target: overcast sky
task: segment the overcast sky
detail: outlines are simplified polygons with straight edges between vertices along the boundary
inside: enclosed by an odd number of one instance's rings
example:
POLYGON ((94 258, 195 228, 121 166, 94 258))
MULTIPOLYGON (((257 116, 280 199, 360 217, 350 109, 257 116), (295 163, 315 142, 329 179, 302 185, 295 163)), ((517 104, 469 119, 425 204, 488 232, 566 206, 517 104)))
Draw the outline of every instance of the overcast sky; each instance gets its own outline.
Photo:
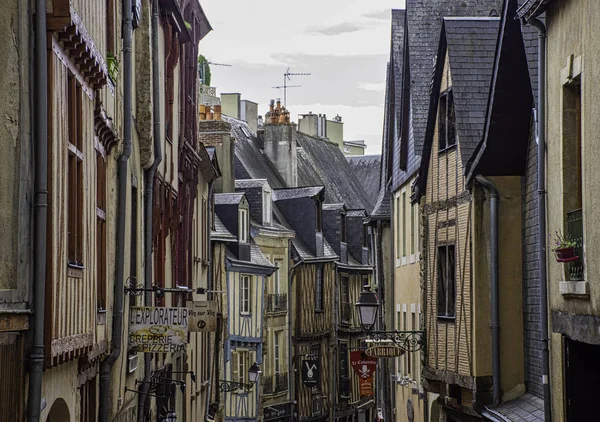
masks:
POLYGON ((292 2, 288 0, 200 0, 213 29, 200 44, 200 51, 212 62, 229 64, 233 67, 211 65, 212 85, 217 87, 217 92, 240 92, 243 98, 259 103, 259 114, 264 115, 268 109, 269 100, 284 96, 282 91, 271 87, 283 84, 283 75, 289 66, 291 72, 310 72, 312 76, 292 76, 289 84, 303 87, 288 89, 287 103, 293 119, 297 122, 297 115, 310 112, 327 114, 330 119, 339 113, 344 121, 344 140, 365 140, 369 146, 365 154, 379 154, 381 144, 386 66, 389 54, 391 8, 404 8, 404 0, 306 0, 292 2))

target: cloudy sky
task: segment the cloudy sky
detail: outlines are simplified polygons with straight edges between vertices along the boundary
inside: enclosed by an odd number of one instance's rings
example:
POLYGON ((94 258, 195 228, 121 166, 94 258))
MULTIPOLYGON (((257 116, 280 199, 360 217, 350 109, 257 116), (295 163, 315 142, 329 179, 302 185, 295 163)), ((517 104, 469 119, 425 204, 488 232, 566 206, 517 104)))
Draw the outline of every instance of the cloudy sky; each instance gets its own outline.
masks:
POLYGON ((302 86, 288 89, 287 103, 293 118, 297 122, 297 115, 310 112, 327 114, 328 119, 340 114, 344 122, 344 136, 346 140, 364 139, 368 143, 367 154, 379 154, 381 144, 386 65, 389 53, 391 8, 404 8, 404 0, 304 0, 300 2, 263 0, 201 0, 202 6, 214 30, 201 42, 200 49, 210 62, 229 64, 233 67, 211 66, 212 85, 217 87, 217 92, 240 92, 243 98, 259 103, 259 114, 265 115, 270 98, 284 97, 282 90, 271 88, 283 84, 283 75, 289 66, 291 72, 310 72, 312 76, 292 76, 289 84, 302 86))

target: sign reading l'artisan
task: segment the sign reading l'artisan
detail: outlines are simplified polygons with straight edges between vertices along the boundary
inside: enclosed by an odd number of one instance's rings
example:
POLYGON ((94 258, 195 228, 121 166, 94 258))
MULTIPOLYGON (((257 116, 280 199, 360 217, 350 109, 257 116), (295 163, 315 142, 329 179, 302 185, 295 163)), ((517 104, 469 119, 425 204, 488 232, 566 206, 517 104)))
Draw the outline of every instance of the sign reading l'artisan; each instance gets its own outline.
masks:
POLYGON ((188 323, 189 309, 181 307, 131 307, 130 313, 129 344, 137 347, 140 352, 147 353, 174 353, 184 351, 187 343, 188 323))

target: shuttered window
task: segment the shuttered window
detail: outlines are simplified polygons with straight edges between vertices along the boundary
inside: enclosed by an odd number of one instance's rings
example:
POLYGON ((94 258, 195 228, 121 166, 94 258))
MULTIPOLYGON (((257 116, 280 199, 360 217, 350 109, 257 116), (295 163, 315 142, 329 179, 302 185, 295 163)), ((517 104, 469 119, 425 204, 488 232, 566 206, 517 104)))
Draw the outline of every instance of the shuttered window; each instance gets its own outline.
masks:
POLYGON ((67 189, 68 259, 69 265, 83 267, 82 245, 83 241, 83 166, 84 156, 83 152, 82 101, 82 88, 74 75, 69 74, 68 79, 67 107, 68 113, 68 150, 67 189))
POLYGON ((455 245, 445 245, 443 246, 438 246, 437 253, 437 309, 438 317, 451 318, 455 318, 455 307, 456 285, 455 275, 456 271, 455 264, 455 245))
POLYGON ((246 315, 251 314, 251 277, 243 274, 240 278, 240 313, 246 315))
POLYGON ((324 287, 323 282, 324 282, 323 278, 324 272, 322 266, 318 266, 316 270, 315 296, 315 311, 323 311, 324 307, 324 287))

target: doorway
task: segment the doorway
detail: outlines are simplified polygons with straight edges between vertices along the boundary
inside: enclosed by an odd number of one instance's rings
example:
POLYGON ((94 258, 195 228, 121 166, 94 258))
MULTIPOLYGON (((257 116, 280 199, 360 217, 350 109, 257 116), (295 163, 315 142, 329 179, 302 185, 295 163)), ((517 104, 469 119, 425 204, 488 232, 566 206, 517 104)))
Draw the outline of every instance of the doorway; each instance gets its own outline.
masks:
POLYGON ((566 401, 566 408, 567 422, 577 422, 587 420, 598 411, 596 401, 600 394, 600 361, 598 358, 600 355, 600 346, 571 340, 565 337, 565 363, 564 367, 565 373, 566 401))

